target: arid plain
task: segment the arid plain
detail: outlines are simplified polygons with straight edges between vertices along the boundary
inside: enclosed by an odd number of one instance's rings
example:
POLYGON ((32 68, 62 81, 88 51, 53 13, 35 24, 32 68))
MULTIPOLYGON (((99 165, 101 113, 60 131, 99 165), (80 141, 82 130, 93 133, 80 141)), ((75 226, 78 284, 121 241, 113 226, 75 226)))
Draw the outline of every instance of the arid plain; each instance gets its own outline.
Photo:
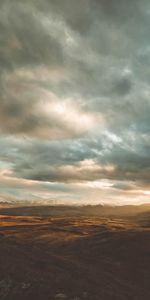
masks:
POLYGON ((0 299, 11 300, 50 300, 57 299, 80 300, 84 299, 95 300, 108 300, 112 299, 117 300, 146 300, 150 299, 150 290, 149 286, 150 270, 150 223, 149 219, 150 213, 149 206, 116 208, 98 206, 93 208, 89 207, 76 208, 58 207, 44 207, 10 208, 0 208, 0 299))

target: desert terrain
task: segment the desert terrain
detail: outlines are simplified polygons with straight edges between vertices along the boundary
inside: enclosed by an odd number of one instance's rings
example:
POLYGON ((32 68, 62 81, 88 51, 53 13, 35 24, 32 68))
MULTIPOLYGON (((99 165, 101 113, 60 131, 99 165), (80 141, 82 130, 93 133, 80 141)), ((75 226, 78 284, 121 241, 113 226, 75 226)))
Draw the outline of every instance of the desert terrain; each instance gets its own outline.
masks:
POLYGON ((150 288, 149 284, 150 274, 150 206, 148 206, 116 208, 98 206, 93 208, 89 206, 81 208, 79 207, 21 207, 17 208, 1 207, 0 210, 0 300, 53 300, 57 299, 76 300, 150 300, 150 288))

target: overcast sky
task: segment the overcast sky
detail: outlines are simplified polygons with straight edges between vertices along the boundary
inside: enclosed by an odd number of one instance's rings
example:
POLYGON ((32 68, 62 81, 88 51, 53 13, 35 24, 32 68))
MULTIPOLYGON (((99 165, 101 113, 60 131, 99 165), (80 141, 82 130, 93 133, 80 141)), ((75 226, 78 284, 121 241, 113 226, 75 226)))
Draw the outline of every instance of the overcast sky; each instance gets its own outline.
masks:
POLYGON ((0 201, 4 201, 28 203, 91 203, 106 203, 121 204, 150 202, 150 50, 150 0, 19 0, 0 0, 0 201))

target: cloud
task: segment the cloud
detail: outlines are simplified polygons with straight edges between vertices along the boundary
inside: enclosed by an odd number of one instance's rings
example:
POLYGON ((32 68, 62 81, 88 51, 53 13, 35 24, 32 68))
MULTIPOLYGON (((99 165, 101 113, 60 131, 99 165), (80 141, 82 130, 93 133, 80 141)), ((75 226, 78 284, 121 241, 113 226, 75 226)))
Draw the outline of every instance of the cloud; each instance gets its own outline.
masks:
POLYGON ((58 182, 72 182, 76 181, 78 182, 90 180, 94 180, 102 178, 109 177, 109 174, 113 173, 115 167, 111 165, 102 166, 98 165, 92 160, 86 160, 73 165, 65 165, 61 166, 57 165, 51 166, 43 166, 43 168, 36 168, 28 170, 24 170, 22 176, 29 179, 41 181, 58 182))
MULTIPOLYGON (((36 72, 41 74, 41 78, 48 76, 49 79, 53 81, 55 80, 47 70, 41 68, 38 72, 37 68, 35 71, 25 70, 14 71, 11 75, 6 75, 7 88, 6 86, 5 96, 2 95, 1 102, 0 118, 1 132, 21 135, 21 134, 38 137, 53 139, 59 139, 83 135, 98 125, 96 123, 101 121, 102 117, 97 115, 96 113, 84 112, 78 103, 75 104, 71 99, 64 99, 59 97, 55 94, 42 88, 37 88, 39 87, 31 82, 36 76, 36 72), (42 69, 43 71, 43 77, 42 76, 42 69)), ((57 73, 57 69, 54 74, 56 77, 61 79, 61 73, 57 73)))
POLYGON ((42 197, 43 185, 46 184, 48 189, 51 188, 51 193, 45 191, 45 200, 49 197, 75 197, 74 185, 76 189, 77 197, 86 198, 89 189, 94 198, 103 197, 106 201, 112 197, 113 202, 117 196, 120 202, 126 197, 132 199, 147 199, 148 194, 141 194, 149 189, 150 162, 149 157, 150 145, 149 140, 150 116, 150 89, 149 84, 150 72, 149 68, 150 56, 149 31, 150 21, 150 6, 149 1, 130 0, 86 0, 80 1, 68 0, 12 1, 0 2, 0 133, 0 168, 8 170, 8 174, 4 174, 1 192, 5 198, 5 190, 9 186, 8 198, 18 189, 18 198, 21 197, 21 188, 27 196, 28 184, 32 183, 35 187, 31 188, 29 198, 42 197), (108 181, 108 189, 103 189, 103 181, 108 181), (35 190, 38 183, 38 197, 35 190), (92 187, 96 190, 95 196, 92 187))

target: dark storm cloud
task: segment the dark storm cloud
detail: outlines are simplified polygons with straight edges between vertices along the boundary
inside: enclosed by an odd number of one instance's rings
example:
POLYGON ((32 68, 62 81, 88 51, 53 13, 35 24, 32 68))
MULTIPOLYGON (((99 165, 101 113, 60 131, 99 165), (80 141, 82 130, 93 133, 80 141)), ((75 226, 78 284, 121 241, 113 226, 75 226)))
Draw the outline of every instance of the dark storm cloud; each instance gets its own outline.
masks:
MULTIPOLYGON (((95 181, 104 179, 112 182, 113 189, 125 191, 140 188, 141 190, 149 187, 150 161, 150 139, 149 135, 150 123, 150 71, 149 67, 150 59, 150 45, 149 41, 150 21, 150 5, 148 0, 107 0, 64 0, 12 1, 8 0, 0 2, 0 146, 0 165, 2 176, 33 182, 59 182, 57 186, 49 186, 48 189, 67 192, 66 183, 95 181)), ((25 189, 26 183, 20 186, 25 189)))
POLYGON ((14 68, 16 66, 25 66, 37 64, 50 63, 50 65, 57 65, 62 63, 62 52, 58 41, 54 38, 45 30, 40 21, 38 14, 39 13, 34 6, 30 5, 29 0, 25 3, 18 1, 6 1, 1 4, 1 56, 2 66, 6 68, 10 65, 10 68, 14 68), (6 60, 6 65, 3 64, 6 60))

